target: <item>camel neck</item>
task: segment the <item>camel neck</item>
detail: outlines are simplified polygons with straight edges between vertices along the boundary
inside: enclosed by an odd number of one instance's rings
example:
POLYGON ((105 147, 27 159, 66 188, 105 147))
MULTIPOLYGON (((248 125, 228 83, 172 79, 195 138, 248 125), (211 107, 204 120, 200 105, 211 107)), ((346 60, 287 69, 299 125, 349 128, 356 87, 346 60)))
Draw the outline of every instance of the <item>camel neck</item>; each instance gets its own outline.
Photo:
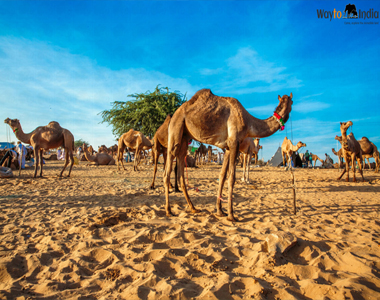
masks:
POLYGON ((250 115, 249 114, 248 135, 249 137, 253 137, 262 138, 270 136, 280 129, 280 125, 276 119, 272 116, 264 120, 258 119, 250 115))
POLYGON ((19 127, 13 128, 12 128, 14 132, 17 139, 26 144, 30 144, 30 140, 33 133, 33 132, 27 134, 23 132, 21 125, 19 127))
POLYGON ((87 147, 86 149, 82 149, 84 150, 84 154, 87 160, 93 162, 95 161, 95 156, 91 155, 88 150, 87 147))
POLYGON ((272 135, 282 127, 282 125, 278 118, 279 116, 285 124, 289 117, 289 113, 286 106, 280 108, 280 104, 276 109, 274 114, 268 118, 264 120, 255 118, 247 112, 248 114, 248 136, 251 137, 264 138, 272 135), (278 117, 274 116, 277 115, 278 117))

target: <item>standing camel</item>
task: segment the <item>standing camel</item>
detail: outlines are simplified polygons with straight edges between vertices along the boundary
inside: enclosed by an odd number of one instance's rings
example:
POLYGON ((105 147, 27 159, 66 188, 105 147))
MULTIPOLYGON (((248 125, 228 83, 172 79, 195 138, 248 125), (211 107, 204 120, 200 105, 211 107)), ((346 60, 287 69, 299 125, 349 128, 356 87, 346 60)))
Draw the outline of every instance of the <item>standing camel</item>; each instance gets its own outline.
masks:
POLYGON ((337 180, 340 180, 347 171, 346 181, 349 182, 349 164, 351 159, 353 174, 353 181, 356 182, 356 179, 355 172, 356 174, 355 163, 356 160, 359 166, 359 171, 361 175, 364 183, 364 178, 362 168, 362 150, 359 143, 355 138, 352 132, 347 136, 346 132, 349 127, 353 125, 351 121, 344 123, 340 122, 340 130, 342 134, 342 144, 343 158, 344 156, 346 166, 342 173, 337 180))
MULTIPOLYGON (((153 138, 152 155, 154 165, 153 178, 150 188, 153 189, 155 188, 155 179, 157 171, 158 160, 160 155, 163 154, 164 162, 164 171, 166 166, 167 154, 168 131, 169 124, 171 119, 171 115, 168 115, 165 120, 163 124, 158 128, 153 138)), ((175 192, 179 192, 177 177, 176 175, 175 178, 175 192)), ((177 176, 177 165, 175 168, 175 173, 177 176)))
POLYGON ((313 169, 314 169, 316 165, 316 161, 319 160, 322 164, 322 166, 326 163, 316 155, 314 154, 312 154, 312 162, 314 162, 314 164, 313 169))
POLYGON ((257 166, 258 158, 258 154, 259 150, 263 148, 260 144, 257 149, 254 149, 252 156, 253 157, 255 158, 255 163, 257 166))
POLYGON ((258 138, 254 139, 248 137, 243 140, 239 147, 239 151, 242 155, 243 165, 243 176, 241 180, 244 182, 249 183, 249 174, 250 164, 252 159, 253 153, 259 149, 259 140, 258 138), (247 176, 246 173, 246 168, 247 170, 247 176))
POLYGON ((153 146, 150 140, 143 134, 141 132, 131 129, 120 137, 118 142, 117 159, 117 165, 119 171, 119 161, 121 161, 122 166, 124 170, 126 170, 124 166, 123 160, 123 154, 126 147, 130 148, 135 150, 134 171, 138 171, 137 167, 139 163, 141 150, 148 150, 153 146))
POLYGON ((288 164, 285 170, 289 170, 287 169, 292 168, 291 166, 292 154, 297 151, 302 147, 306 147, 306 144, 305 144, 300 141, 298 142, 296 146, 293 145, 290 140, 286 137, 285 137, 281 147, 283 162, 284 168, 285 166, 286 159, 288 162, 288 164))
POLYGON ((38 165, 40 165, 40 177, 42 177, 43 163, 43 152, 54 148, 63 147, 65 150, 65 163, 59 177, 61 177, 70 160, 70 169, 67 177, 69 177, 74 163, 73 155, 74 149, 74 137, 70 131, 61 127, 58 122, 52 121, 46 126, 42 126, 38 127, 33 131, 29 133, 24 133, 18 119, 7 119, 3 121, 10 126, 18 139, 23 143, 32 145, 34 151, 35 163, 34 179, 37 175, 38 165))
MULTIPOLYGON (((370 165, 369 158, 373 157, 375 160, 376 167, 375 168, 375 173, 377 173, 379 169, 379 162, 380 164, 379 154, 378 150, 375 144, 374 144, 366 137, 362 137, 362 139, 358 140, 358 142, 362 151, 363 165, 363 169, 365 165, 365 160, 366 158, 370 169, 370 165)), ((335 139, 338 140, 342 145, 342 136, 336 136, 335 139)))
POLYGON ((338 155, 338 162, 339 160, 338 169, 339 171, 342 166, 343 168, 344 163, 343 158, 343 154, 342 149, 339 149, 339 150, 337 153, 333 147, 332 149, 333 155, 334 153, 337 157, 338 155))
POLYGON ((358 141, 360 145, 362 151, 363 163, 363 168, 365 164, 365 159, 367 159, 368 163, 369 169, 371 169, 370 165, 369 158, 373 157, 375 160, 376 167, 375 168, 375 173, 379 173, 379 162, 380 164, 379 153, 377 147, 372 142, 371 143, 367 137, 362 137, 362 139, 358 141))
POLYGON ((89 151, 89 147, 88 149, 87 146, 84 142, 83 147, 84 154, 87 160, 88 161, 94 163, 92 164, 97 166, 102 165, 115 165, 115 161, 113 157, 110 155, 106 153, 100 152, 95 155, 91 155, 89 151))
POLYGON ((223 187, 228 169, 228 215, 227 219, 230 221, 236 221, 233 212, 232 197, 235 180, 236 166, 235 162, 239 151, 239 145, 247 137, 266 137, 271 135, 280 129, 284 129, 284 123, 288 120, 291 109, 292 102, 292 93, 289 97, 285 95, 282 98, 278 95, 279 103, 275 111, 274 115, 265 120, 258 119, 250 115, 243 107, 238 100, 230 97, 220 97, 215 95, 208 89, 204 89, 199 91, 188 101, 181 105, 174 114, 170 123, 169 128, 167 162, 164 177, 166 203, 165 207, 167 216, 172 216, 171 208, 169 202, 169 189, 170 175, 173 161, 176 156, 178 163, 178 176, 180 179, 181 187, 190 209, 192 213, 200 212, 194 206, 189 197, 185 183, 184 170, 184 158, 187 154, 188 142, 192 139, 218 147, 226 150, 224 157, 223 165, 219 177, 219 185, 216 204, 217 216, 225 216, 221 204, 223 187))

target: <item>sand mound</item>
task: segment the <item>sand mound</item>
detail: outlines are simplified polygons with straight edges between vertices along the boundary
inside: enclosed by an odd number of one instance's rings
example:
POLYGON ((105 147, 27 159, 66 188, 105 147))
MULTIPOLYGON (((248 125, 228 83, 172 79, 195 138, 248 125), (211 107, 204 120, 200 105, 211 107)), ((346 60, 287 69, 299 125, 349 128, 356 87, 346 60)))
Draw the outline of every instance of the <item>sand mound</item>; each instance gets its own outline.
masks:
MULTIPOLYGON (((371 170, 363 172, 367 182, 354 183, 336 180, 339 172, 335 170, 295 170, 298 203, 298 214, 292 215, 290 175, 281 168, 252 168, 251 184, 235 183, 234 210, 239 222, 231 223, 214 215, 219 166, 209 164, 196 169, 188 169, 189 185, 199 189, 188 191, 194 205, 203 211, 194 215, 188 211, 183 194, 171 192, 170 197, 172 210, 176 217, 167 218, 164 209, 165 202, 162 179, 163 169, 159 168, 155 190, 149 190, 152 174, 152 166, 141 166, 141 172, 118 172, 116 166, 85 167, 85 163, 73 167, 72 178, 57 178, 63 162, 50 160, 44 167, 45 178, 31 179, 33 170, 22 171, 21 178, 1 179, 0 196, 2 212, 0 216, 0 299, 129 299, 315 299, 377 299, 380 295, 380 228, 378 194, 380 190, 380 176, 371 170)), ((241 177, 242 169, 238 168, 237 178, 241 177)), ((133 165, 127 164, 129 171, 133 165)))

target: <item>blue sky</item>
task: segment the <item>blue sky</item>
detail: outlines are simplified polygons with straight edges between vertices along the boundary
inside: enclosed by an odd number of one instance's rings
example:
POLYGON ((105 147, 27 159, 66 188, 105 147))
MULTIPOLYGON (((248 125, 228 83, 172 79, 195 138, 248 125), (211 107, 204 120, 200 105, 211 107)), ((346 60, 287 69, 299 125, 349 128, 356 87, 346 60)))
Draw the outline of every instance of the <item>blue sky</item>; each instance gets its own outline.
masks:
MULTIPOLYGON (((334 138, 339 133, 339 121, 353 121, 353 131, 357 139, 366 136, 380 147, 379 117, 380 57, 380 30, 379 19, 364 20, 378 23, 375 24, 345 24, 348 19, 318 19, 317 9, 343 11, 347 1, 96 1, 0 1, 0 113, 2 118, 19 118, 25 133, 54 120, 73 132, 76 139, 83 138, 96 147, 102 144, 111 145, 116 142, 110 127, 99 123, 101 119, 98 113, 109 107, 114 100, 128 101, 127 95, 152 90, 159 84, 188 95, 188 99, 200 88, 210 88, 215 95, 236 97, 253 116, 263 119, 269 117, 278 103, 277 96, 292 93, 294 102, 292 113, 284 131, 262 140, 264 159, 269 159, 287 134, 290 139, 293 135, 294 144, 300 140, 307 144, 307 149, 323 158, 325 152, 336 158, 331 152, 332 147, 338 147, 334 138)), ((380 1, 359 1, 356 9, 380 11, 380 1)), ((0 133, 0 141, 7 141, 7 129, 5 123, 0 133)), ((17 140, 11 132, 12 141, 17 140)))

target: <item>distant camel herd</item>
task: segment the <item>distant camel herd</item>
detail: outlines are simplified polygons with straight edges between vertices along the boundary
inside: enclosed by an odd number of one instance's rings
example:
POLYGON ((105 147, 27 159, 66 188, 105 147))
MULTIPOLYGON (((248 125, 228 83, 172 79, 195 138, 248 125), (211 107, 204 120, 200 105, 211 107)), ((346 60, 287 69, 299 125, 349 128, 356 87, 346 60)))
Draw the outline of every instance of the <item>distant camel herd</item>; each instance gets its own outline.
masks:
MULTIPOLYGON (((83 149, 85 158, 96 165, 115 165, 115 159, 119 171, 121 163, 124 170, 124 152, 126 148, 135 152, 134 171, 138 170, 141 151, 152 149, 152 157, 154 165, 153 180, 150 186, 153 190, 157 170, 158 158, 162 153, 164 158, 164 181, 166 202, 165 207, 167 216, 173 216, 169 201, 170 175, 172 168, 173 161, 176 157, 176 173, 175 187, 177 191, 179 182, 190 209, 193 213, 200 212, 194 206, 190 199, 185 182, 184 170, 188 154, 188 143, 194 140, 221 148, 224 152, 224 157, 219 178, 219 187, 217 192, 216 209, 218 216, 226 216, 229 221, 236 221, 233 213, 232 196, 235 180, 237 156, 241 153, 243 164, 243 181, 249 183, 249 165, 253 157, 257 160, 259 150, 262 148, 259 144, 260 139, 272 135, 280 129, 283 130, 288 119, 293 104, 292 95, 278 96, 278 104, 273 115, 264 120, 258 119, 250 115, 235 98, 215 96, 208 88, 199 91, 188 101, 183 104, 172 116, 168 116, 151 140, 140 132, 132 129, 122 135, 119 139, 118 145, 109 148, 101 146, 97 154, 84 144, 83 149), (222 195, 223 185, 228 179, 228 200, 223 200, 222 195), (227 215, 222 208, 222 202, 227 202, 227 215)), ((59 176, 63 173, 70 160, 69 177, 73 166, 74 138, 70 131, 61 127, 57 122, 51 122, 46 126, 37 127, 32 133, 24 134, 19 120, 6 118, 5 122, 10 126, 18 139, 24 143, 32 145, 34 149, 35 163, 34 178, 37 174, 38 166, 40 166, 40 176, 42 176, 42 155, 45 150, 61 147, 65 148, 65 164, 59 176)), ((375 145, 366 138, 362 138, 358 143, 352 134, 346 135, 347 129, 353 122, 341 123, 340 128, 342 135, 338 140, 342 143, 342 149, 337 153, 333 150, 340 158, 344 158, 346 166, 339 179, 347 172, 346 180, 349 181, 349 165, 351 163, 355 182, 355 160, 359 166, 359 171, 364 179, 362 171, 362 158, 375 157, 377 173, 379 164, 379 153, 375 145)), ((289 139, 285 138, 281 148, 283 163, 288 162, 287 168, 291 168, 292 153, 307 145, 299 141, 295 147, 289 139)), ((200 164, 204 164, 206 153, 211 160, 212 154, 212 147, 206 148, 202 143, 195 153, 195 160, 200 164)), ((320 159, 316 156, 315 160, 320 159)))

